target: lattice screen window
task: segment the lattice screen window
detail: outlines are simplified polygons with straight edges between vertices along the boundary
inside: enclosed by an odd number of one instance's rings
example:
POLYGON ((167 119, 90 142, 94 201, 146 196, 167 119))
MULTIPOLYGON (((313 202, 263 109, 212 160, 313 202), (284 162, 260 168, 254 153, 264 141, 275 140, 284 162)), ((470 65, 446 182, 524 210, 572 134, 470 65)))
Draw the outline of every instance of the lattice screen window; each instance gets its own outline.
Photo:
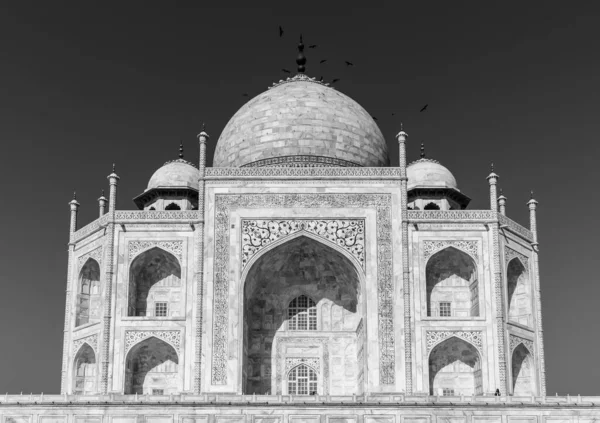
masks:
POLYGON ((164 395, 164 389, 152 389, 152 395, 164 395))
POLYGON ((439 305, 439 316, 442 317, 450 317, 452 316, 451 309, 451 303, 449 302, 440 302, 439 305))
POLYGON ((168 316, 168 307, 167 302, 156 302, 155 305, 155 317, 164 317, 168 316))
POLYGON ((454 389, 448 388, 443 388, 443 396, 454 396, 455 394, 455 393, 454 389))
POLYGON ((288 330, 317 330, 317 311, 315 302, 307 296, 302 295, 291 301, 288 308, 288 330))
POLYGON ((311 368, 303 364, 292 369, 288 375, 288 395, 317 395, 317 376, 315 371, 311 368))

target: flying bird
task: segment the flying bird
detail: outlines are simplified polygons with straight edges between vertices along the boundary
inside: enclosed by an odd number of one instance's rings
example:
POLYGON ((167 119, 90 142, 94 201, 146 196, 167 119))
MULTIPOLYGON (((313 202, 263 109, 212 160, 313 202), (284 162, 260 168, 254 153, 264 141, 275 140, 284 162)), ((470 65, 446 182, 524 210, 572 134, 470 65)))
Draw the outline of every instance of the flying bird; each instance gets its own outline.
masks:
POLYGON ((338 78, 334 79, 333 79, 332 83, 335 83, 341 80, 338 78))
POLYGON ((243 93, 242 96, 245 97, 249 97, 249 94, 247 93, 243 93))
POLYGON ((282 71, 289 74, 290 73, 292 73, 290 71, 286 69, 282 69, 282 71))
POLYGON ((396 116, 395 115, 394 111, 393 113, 391 113, 392 116, 396 116))
POLYGON ((420 111, 421 112, 425 111, 427 109, 428 105, 427 103, 426 105, 424 105, 420 111))
POLYGON ((282 27, 280 25, 279 27, 279 37, 282 37, 284 32, 282 27))
POLYGON ((322 64, 326 62, 327 60, 328 59, 324 59, 320 61, 320 64, 322 64))
POLYGON ((316 45, 310 45, 309 48, 312 49, 316 48, 318 46, 316 45))
POLYGON ((377 121, 378 119, 374 116, 372 116, 373 120, 377 121))
POLYGON ((354 64, 348 61, 345 61, 345 64, 348 66, 354 66, 354 64))

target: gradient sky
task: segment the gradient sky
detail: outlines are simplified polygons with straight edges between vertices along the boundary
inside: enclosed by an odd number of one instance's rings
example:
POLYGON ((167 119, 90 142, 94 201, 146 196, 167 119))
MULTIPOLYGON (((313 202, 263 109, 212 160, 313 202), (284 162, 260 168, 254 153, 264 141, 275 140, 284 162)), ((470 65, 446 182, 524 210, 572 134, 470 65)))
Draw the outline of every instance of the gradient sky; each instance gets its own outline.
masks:
POLYGON ((505 3, 408 2, 361 2, 371 6, 324 2, 244 2, 245 6, 223 8, 172 6, 170 1, 155 7, 139 1, 90 6, 91 2, 3 3, 0 7, 0 171, 3 191, 0 252, 0 335, 0 392, 59 392, 70 198, 74 189, 78 191, 80 227, 97 217, 97 198, 108 186, 106 177, 115 161, 120 180, 118 209, 135 209, 132 198, 143 191, 151 174, 166 161, 177 157, 179 141, 184 141, 187 159, 197 162, 197 135, 204 121, 211 138, 208 150, 209 161, 220 133, 229 119, 247 100, 242 94, 256 95, 286 75, 281 68, 295 69, 296 43, 301 31, 307 44, 318 44, 317 49, 306 49, 308 75, 341 80, 335 87, 356 100, 375 117, 389 144, 392 165, 398 165, 396 135, 402 121, 407 132, 409 160, 418 158, 420 142, 425 142, 428 157, 438 159, 456 175, 460 189, 472 198, 471 209, 489 208, 487 177, 492 160, 506 196, 508 216, 527 226, 529 192, 532 188, 539 203, 538 224, 548 393, 600 395, 600 380, 598 323, 600 319, 597 243, 600 233, 597 222, 599 169, 600 97, 599 8, 578 8, 574 2, 505 3), (284 26, 284 37, 278 37, 278 25, 284 26), (427 102, 427 112, 418 113, 427 102))

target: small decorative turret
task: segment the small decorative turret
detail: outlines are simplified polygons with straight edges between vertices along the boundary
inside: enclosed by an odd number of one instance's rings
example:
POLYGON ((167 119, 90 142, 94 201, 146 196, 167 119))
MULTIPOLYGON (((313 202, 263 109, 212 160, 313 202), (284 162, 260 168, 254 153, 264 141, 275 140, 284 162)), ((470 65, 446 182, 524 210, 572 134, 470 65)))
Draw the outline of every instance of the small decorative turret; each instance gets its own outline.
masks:
POLYGON ((406 148, 405 144, 408 137, 408 135, 403 129, 403 122, 401 125, 400 132, 396 135, 399 145, 399 163, 401 178, 407 178, 406 167, 406 148))
POLYGON ((532 232, 534 243, 533 241, 533 246, 536 247, 538 246, 537 230, 537 226, 536 211, 538 202, 534 198, 533 190, 532 192, 531 190, 530 199, 527 203, 529 207, 530 213, 530 231, 532 232))
POLYGON ((99 205, 99 217, 102 217, 105 213, 106 205, 108 201, 106 197, 104 195, 104 190, 102 190, 101 195, 98 199, 99 205))
POLYGON ((303 53, 304 49, 304 43, 303 45, 302 35, 300 35, 300 40, 298 46, 298 54, 296 60, 297 65, 298 65, 297 69, 298 73, 303 74, 304 74, 306 69, 305 66, 307 60, 303 53))
POLYGON ((205 124, 203 123, 201 132, 197 136, 200 144, 199 161, 199 167, 200 173, 199 177, 202 178, 204 177, 204 172, 206 165, 206 143, 209 137, 209 136, 205 131, 205 124))
POLYGON ((502 215, 506 215, 506 201, 507 199, 503 194, 502 188, 500 188, 500 195, 498 198, 499 211, 502 215))
POLYGON ((113 212, 116 208, 117 187, 118 183, 119 177, 115 172, 115 165, 113 162, 112 172, 107 178, 109 181, 110 188, 109 195, 109 212, 113 212))
POLYGON ((77 229, 77 217, 78 209, 80 206, 76 199, 76 191, 75 193, 74 191, 72 200, 69 202, 71 214, 70 217, 70 234, 72 235, 77 229))
POLYGON ((492 211, 497 212, 498 210, 497 192, 496 187, 499 176, 494 173, 494 165, 495 164, 491 163, 491 172, 487 177, 490 187, 490 205, 492 211))

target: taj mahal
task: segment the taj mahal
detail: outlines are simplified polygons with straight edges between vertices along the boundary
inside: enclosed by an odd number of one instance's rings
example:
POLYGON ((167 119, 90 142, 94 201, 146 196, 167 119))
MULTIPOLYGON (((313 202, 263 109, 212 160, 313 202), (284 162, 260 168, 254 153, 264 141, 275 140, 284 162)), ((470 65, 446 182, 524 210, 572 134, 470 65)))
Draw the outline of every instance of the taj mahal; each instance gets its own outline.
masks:
POLYGON ((492 423, 594 422, 600 420, 599 397, 547 397, 536 219, 537 201, 532 197, 527 204, 530 218, 525 226, 510 219, 494 168, 480 179, 489 186, 489 209, 473 210, 451 171, 422 152, 420 159, 407 164, 406 148, 416 148, 399 122, 398 127, 399 167, 391 167, 386 140, 372 116, 357 102, 326 83, 306 75, 303 45, 299 44, 298 74, 276 83, 238 109, 215 142, 204 127, 198 136, 199 156, 196 163, 182 154, 157 169, 148 169, 149 183, 130 204, 118 198, 119 175, 114 167, 108 178, 109 195, 98 199, 98 218, 85 226, 78 225, 78 200, 71 200, 61 394, 0 397, 1 423, 492 423), (216 142, 212 168, 207 166, 206 148, 216 142))

